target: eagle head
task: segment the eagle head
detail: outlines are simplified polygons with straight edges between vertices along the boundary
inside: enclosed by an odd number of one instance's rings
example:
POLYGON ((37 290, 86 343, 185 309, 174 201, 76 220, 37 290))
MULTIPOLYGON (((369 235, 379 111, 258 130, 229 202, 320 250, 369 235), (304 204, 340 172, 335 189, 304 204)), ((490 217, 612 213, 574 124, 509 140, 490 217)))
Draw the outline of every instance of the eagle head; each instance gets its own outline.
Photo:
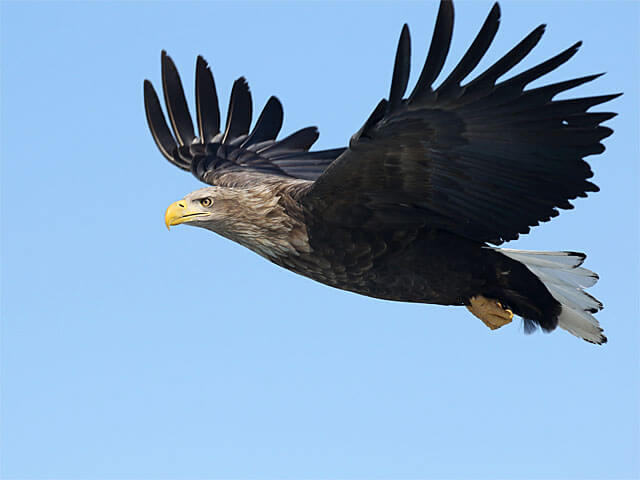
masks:
POLYGON ((241 244, 270 259, 284 255, 297 254, 308 249, 308 240, 305 227, 300 221, 290 217, 279 203, 280 196, 267 186, 262 185, 253 188, 209 187, 197 190, 187 195, 182 199, 171 204, 167 209, 165 215, 165 223, 168 228, 175 225, 186 224, 207 229, 241 244))
POLYGON ((167 209, 165 213, 165 223, 168 229, 172 226, 183 224, 187 224, 215 230, 216 226, 226 223, 229 207, 229 195, 224 195, 221 188, 217 187, 208 187, 194 191, 187 195, 182 199, 171 204, 167 209))

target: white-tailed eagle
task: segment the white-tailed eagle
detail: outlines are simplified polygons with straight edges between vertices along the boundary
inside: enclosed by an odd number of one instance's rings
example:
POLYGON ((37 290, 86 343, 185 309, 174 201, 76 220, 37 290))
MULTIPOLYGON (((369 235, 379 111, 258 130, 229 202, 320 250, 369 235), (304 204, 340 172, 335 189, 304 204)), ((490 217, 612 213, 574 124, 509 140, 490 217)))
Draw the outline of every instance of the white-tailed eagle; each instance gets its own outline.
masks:
POLYGON ((599 77, 594 74, 527 90, 529 84, 569 60, 578 51, 580 41, 552 58, 506 80, 498 81, 534 49, 546 28, 542 24, 476 78, 466 80, 490 46, 499 26, 500 8, 496 2, 467 52, 447 77, 435 87, 451 43, 454 13, 451 1, 442 0, 426 61, 413 91, 405 97, 409 77, 410 37, 406 24, 402 29, 388 99, 381 100, 346 148, 309 151, 319 134, 313 126, 277 140, 284 114, 279 100, 271 96, 251 130, 252 98, 244 77, 234 83, 223 131, 213 76, 204 58, 197 58, 195 83, 197 135, 173 60, 162 51, 162 87, 171 130, 166 121, 157 95, 150 81, 143 82, 147 121, 159 149, 169 161, 211 186, 190 193, 166 209, 166 226, 183 223, 211 230, 243 245, 283 267, 333 287, 387 300, 465 306, 493 330, 511 321, 514 313, 524 319, 526 330, 562 328, 596 345, 607 341, 594 315, 603 305, 583 290, 597 282, 597 275, 580 266, 586 256, 582 253, 525 251, 495 248, 559 214, 557 210, 573 208, 569 201, 598 190, 584 157, 604 152, 601 141, 613 131, 601 124, 616 114, 607 112, 589 112, 589 108, 616 98, 617 94, 554 101, 555 95, 599 77))

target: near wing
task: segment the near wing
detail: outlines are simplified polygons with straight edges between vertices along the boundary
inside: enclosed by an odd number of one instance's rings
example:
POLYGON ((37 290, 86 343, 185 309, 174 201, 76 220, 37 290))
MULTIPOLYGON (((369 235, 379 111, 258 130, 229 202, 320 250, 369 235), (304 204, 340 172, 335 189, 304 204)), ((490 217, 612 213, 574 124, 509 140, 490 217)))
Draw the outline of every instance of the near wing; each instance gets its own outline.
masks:
POLYGON ((144 98, 147 120, 154 139, 162 154, 173 164, 184 170, 190 171, 201 181, 212 185, 240 182, 249 175, 259 173, 314 180, 343 152, 344 148, 312 152, 307 151, 318 138, 317 128, 311 127, 300 130, 281 140, 276 140, 283 122, 283 110, 280 101, 273 96, 269 99, 251 132, 252 103, 251 94, 244 77, 235 81, 232 90, 225 129, 220 133, 220 115, 217 95, 213 77, 205 60, 199 55, 196 66, 196 107, 199 136, 196 136, 179 75, 171 58, 163 50, 162 55, 162 79, 165 103, 173 133, 169 129, 157 95, 150 81, 144 81, 144 98))
POLYGON ((441 228, 474 240, 499 244, 529 231, 530 227, 558 215, 557 208, 573 209, 568 200, 586 196, 586 192, 598 190, 597 186, 586 180, 593 175, 583 157, 605 151, 600 141, 612 133, 612 129, 599 124, 613 117, 615 113, 588 113, 589 108, 617 97, 613 95, 553 101, 556 94, 593 80, 598 74, 526 90, 528 84, 564 63, 576 53, 580 42, 544 62, 500 83, 495 82, 522 60, 540 40, 546 26, 541 25, 481 75, 466 84, 460 84, 478 64, 490 45, 498 29, 500 10, 496 3, 471 46, 450 75, 434 91, 432 84, 441 72, 451 41, 454 13, 451 1, 442 0, 427 59, 413 92, 403 100, 409 77, 410 39, 407 25, 403 28, 397 52, 389 100, 382 100, 361 129, 352 138, 349 147, 312 186, 303 200, 309 209, 325 221, 359 228, 380 229, 404 226, 441 228))

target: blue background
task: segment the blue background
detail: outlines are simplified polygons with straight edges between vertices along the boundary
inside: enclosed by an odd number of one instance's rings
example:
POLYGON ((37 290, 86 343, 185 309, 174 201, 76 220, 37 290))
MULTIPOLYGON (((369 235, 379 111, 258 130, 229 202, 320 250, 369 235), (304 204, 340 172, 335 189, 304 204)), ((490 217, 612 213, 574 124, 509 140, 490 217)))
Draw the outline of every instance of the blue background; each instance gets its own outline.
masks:
MULTIPOLYGON (((224 112, 233 79, 246 75, 258 109, 275 93, 285 106, 284 134, 308 125, 319 125, 322 135, 315 148, 342 147, 388 90, 398 34, 404 21, 410 24, 413 43, 412 86, 424 60, 437 9, 436 3, 38 3, 2 2, 2 207, 1 472, 4 478, 632 478, 639 475, 638 131, 639 4, 635 2, 503 2, 502 26, 482 70, 541 22, 550 25, 542 41, 516 73, 582 39, 585 45, 570 62, 534 85, 605 71, 606 76, 570 92, 569 96, 622 92, 626 95, 595 110, 620 112, 609 124, 617 132, 606 141, 606 154, 590 159, 601 191, 509 247, 589 252, 586 265, 602 276, 591 292, 607 305, 598 316, 610 341, 600 348, 563 333, 524 335, 519 321, 493 333, 464 309, 379 301, 325 287, 276 267, 242 247, 204 230, 178 227, 167 233, 162 218, 167 205, 200 186, 196 179, 170 165, 158 152, 145 124, 142 96, 142 79, 160 82, 160 49, 167 49, 181 70, 189 100, 193 100, 193 72, 197 53, 211 62, 224 112)), ((492 5, 489 1, 457 2, 453 44, 445 76, 472 40, 492 5)))

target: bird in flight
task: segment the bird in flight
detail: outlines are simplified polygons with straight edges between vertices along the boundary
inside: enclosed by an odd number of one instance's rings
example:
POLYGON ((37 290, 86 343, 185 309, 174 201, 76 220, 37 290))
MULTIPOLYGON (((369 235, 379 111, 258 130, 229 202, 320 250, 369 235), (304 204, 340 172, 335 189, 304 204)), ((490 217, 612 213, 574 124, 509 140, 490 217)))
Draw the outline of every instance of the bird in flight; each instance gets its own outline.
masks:
POLYGON ((195 81, 197 136, 176 66, 164 50, 161 55, 162 87, 170 129, 153 85, 146 79, 143 86, 147 121, 159 150, 172 163, 211 186, 194 191, 167 207, 165 225, 187 224, 207 229, 241 244, 278 265, 332 287, 385 300, 464 306, 493 330, 520 316, 528 333, 539 327, 548 333, 558 327, 597 345, 607 341, 594 315, 603 305, 583 290, 597 283, 597 275, 581 266, 586 255, 574 252, 523 251, 496 247, 559 215, 557 210, 574 208, 569 201, 598 190, 584 157, 605 151, 601 141, 613 132, 602 124, 616 113, 587 111, 593 106, 612 100, 617 94, 554 101, 555 95, 598 78, 595 74, 530 89, 527 85, 568 61, 579 49, 579 42, 551 58, 508 79, 497 81, 527 56, 543 36, 545 25, 540 25, 478 77, 466 79, 490 47, 500 24, 500 8, 496 2, 466 53, 444 80, 433 86, 447 58, 452 36, 454 12, 451 0, 441 1, 425 64, 411 93, 407 95, 410 60, 410 36, 406 23, 400 35, 388 99, 381 100, 346 147, 310 152, 319 134, 315 127, 304 128, 278 140, 284 111, 278 98, 271 96, 251 130, 252 98, 244 77, 234 82, 223 130, 213 76, 205 59, 197 58, 195 81))

